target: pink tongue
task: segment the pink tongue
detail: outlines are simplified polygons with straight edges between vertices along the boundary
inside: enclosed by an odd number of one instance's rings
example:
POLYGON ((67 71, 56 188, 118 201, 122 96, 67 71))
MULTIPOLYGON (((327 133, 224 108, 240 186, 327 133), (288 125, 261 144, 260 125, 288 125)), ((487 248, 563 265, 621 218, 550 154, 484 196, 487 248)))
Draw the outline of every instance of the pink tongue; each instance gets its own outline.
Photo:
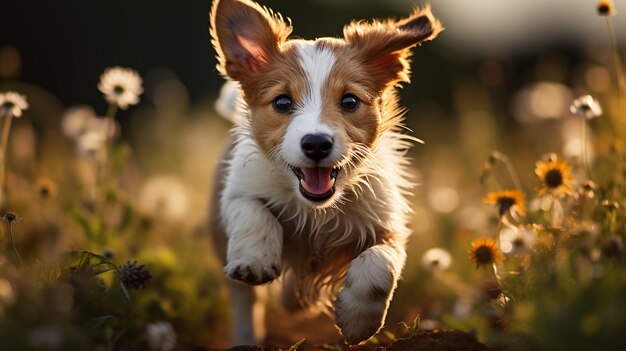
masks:
POLYGON ((329 178, 333 168, 317 167, 313 168, 302 168, 305 178, 301 183, 305 190, 311 194, 316 195, 322 195, 328 193, 331 189, 334 184, 334 179, 329 178))

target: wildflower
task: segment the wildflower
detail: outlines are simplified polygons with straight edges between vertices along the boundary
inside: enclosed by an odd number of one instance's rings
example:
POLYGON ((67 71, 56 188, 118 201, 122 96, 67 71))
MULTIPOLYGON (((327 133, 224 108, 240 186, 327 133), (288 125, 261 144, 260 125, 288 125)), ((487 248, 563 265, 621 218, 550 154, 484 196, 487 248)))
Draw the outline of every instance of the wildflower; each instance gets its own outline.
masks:
POLYGON ((613 4, 612 1, 600 0, 596 6, 597 11, 599 15, 604 16, 612 16, 616 14, 616 12, 613 4))
POLYGON ((82 136, 91 132, 96 132, 107 138, 113 137, 117 132, 118 126, 113 120, 96 116, 92 108, 88 106, 79 106, 68 109, 64 115, 61 124, 61 128, 63 132, 67 137, 78 140, 82 136))
POLYGON ((96 118, 94 110, 88 106, 77 106, 67 109, 63 115, 61 123, 61 131, 68 137, 74 139, 87 132, 91 120, 96 118))
POLYGON ((35 185, 36 192, 39 196, 39 197, 43 199, 47 199, 56 196, 57 192, 57 186, 55 182, 49 178, 45 177, 38 179, 35 185))
POLYGON ((588 199, 592 199, 595 197, 595 193, 597 189, 597 186, 593 181, 589 180, 585 180, 581 185, 580 192, 583 197, 588 199))
POLYGON ((29 105, 28 104, 25 96, 15 92, 9 91, 10 92, 0 93, 0 117, 6 117, 8 116, 17 118, 21 116, 23 111, 27 109, 29 105))
POLYGON ((607 209, 608 211, 612 212, 620 208, 620 204, 616 201, 606 199, 602 201, 601 205, 607 209))
POLYGON ((477 268, 483 266, 487 266, 499 263, 502 259, 502 255, 496 244, 493 240, 486 238, 478 239, 473 241, 470 246, 470 257, 475 263, 477 268))
POLYGON ((9 240, 14 253, 19 263, 21 263, 21 257, 17 248, 14 241, 12 225, 15 223, 18 223, 22 221, 22 219, 12 212, 8 210, 0 219, 7 223, 7 228, 9 236, 9 240))
POLYGON ((140 265, 135 261, 129 261, 120 267, 121 276, 121 280, 124 285, 129 288, 134 289, 142 289, 148 286, 152 278, 151 274, 145 266, 146 265, 140 265))
POLYGON ((172 326, 169 322, 163 321, 152 323, 146 325, 146 329, 148 336, 148 342, 151 349, 157 351, 169 351, 174 350, 176 346, 177 338, 172 326))
POLYGON ((551 154, 546 161, 541 160, 536 163, 535 173, 540 181, 539 195, 544 195, 549 192, 556 196, 561 197, 572 192, 572 189, 569 183, 574 179, 571 175, 570 167, 565 161, 559 161, 555 154, 551 154))
POLYGON ((141 187, 138 206, 141 213, 149 217, 162 219, 175 222, 184 219, 187 214, 189 206, 189 199, 186 187, 178 178, 161 174, 150 179, 141 187))
POLYGON ((574 100, 570 106, 570 112, 575 115, 581 117, 588 119, 592 119, 600 116, 603 112, 601 107, 598 101, 590 95, 584 95, 574 100))
POLYGON ((503 293, 500 293, 495 300, 498 305, 503 308, 507 307, 510 301, 510 298, 503 293))
POLYGON ((502 154, 501 152, 497 150, 493 150, 490 154, 488 158, 488 164, 492 166, 496 164, 497 162, 497 161, 501 160, 503 155, 502 154))
POLYGON ((471 299, 467 297, 462 296, 457 299, 453 306, 453 313, 456 318, 462 320, 467 320, 471 313, 473 308, 473 303, 471 299))
POLYGON ((19 217, 14 213, 10 211, 8 211, 1 217, 0 218, 1 220, 10 224, 14 223, 18 223, 22 221, 22 218, 19 217))
POLYGON ((427 269, 431 271, 439 270, 443 270, 447 269, 450 265, 452 260, 451 256, 449 252, 443 249, 439 248, 432 248, 427 251, 424 254, 421 261, 423 266, 427 269))
POLYGON ((501 191, 488 193, 486 197, 483 199, 483 203, 496 205, 500 217, 504 216, 508 211, 517 215, 525 215, 524 200, 524 195, 522 192, 515 190, 503 190, 501 191))
POLYGON ((530 226, 521 226, 519 227, 508 227, 502 230, 500 234, 500 247, 502 251, 507 254, 511 253, 512 254, 524 251, 532 247, 536 241, 537 235, 535 231, 530 226))
POLYGON ((76 142, 76 147, 78 154, 84 156, 88 157, 92 157, 98 155, 99 151, 103 150, 105 144, 106 138, 100 133, 94 131, 83 134, 79 137, 76 142))
POLYGON ((116 67, 111 68, 107 68, 100 78, 98 88, 105 96, 105 100, 111 104, 115 104, 122 109, 127 109, 129 105, 136 105, 139 101, 139 95, 143 94, 142 80, 136 71, 128 68, 116 67))
POLYGON ((564 231, 560 237, 559 244, 563 247, 576 253, 580 254, 584 257, 590 258, 594 249, 597 245, 601 227, 598 223, 591 221, 583 221, 578 223, 564 231))

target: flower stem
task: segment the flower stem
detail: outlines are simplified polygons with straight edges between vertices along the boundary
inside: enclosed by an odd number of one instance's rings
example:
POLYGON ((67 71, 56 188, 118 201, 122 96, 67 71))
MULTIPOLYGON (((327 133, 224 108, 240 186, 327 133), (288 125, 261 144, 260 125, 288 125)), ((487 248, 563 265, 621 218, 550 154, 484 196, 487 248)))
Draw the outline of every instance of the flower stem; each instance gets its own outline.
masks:
POLYGON ((22 262, 21 257, 17 249, 13 238, 12 229, 12 222, 8 220, 7 224, 9 235, 9 239, 12 246, 12 248, 16 257, 17 257, 18 262, 21 266, 22 262))
POLYGON ((626 116, 625 102, 626 96, 626 80, 618 47, 615 32, 612 21, 610 16, 607 16, 607 25, 610 38, 612 55, 613 62, 617 81, 619 95, 619 108, 617 116, 626 116))
POLYGON ((502 154, 501 156, 501 160, 504 164, 511 178, 512 179, 517 190, 522 191, 521 183, 517 174, 510 160, 506 155, 502 154))
POLYGON ((496 238, 496 242, 498 246, 498 248, 501 248, 500 237, 501 232, 505 224, 504 221, 505 223, 506 218, 503 216, 501 216, 499 224, 497 231, 496 238))
POLYGON ((111 175, 111 169, 113 157, 113 149, 114 145, 113 141, 113 134, 115 130, 115 117, 118 107, 116 104, 112 103, 108 106, 106 117, 110 123, 107 123, 105 134, 106 138, 104 154, 104 158, 102 164, 102 177, 103 183, 106 188, 109 184, 109 179, 111 175))
POLYGON ((584 170, 588 179, 592 179, 592 175, 590 166, 588 158, 587 147, 587 142, 586 121, 584 118, 580 118, 581 128, 581 162, 584 170))
POLYGON ((499 284, 500 282, 501 284, 502 279, 498 272, 498 269, 496 264, 494 263, 492 266, 494 274, 495 277, 499 284))
POLYGON ((7 149, 8 143, 9 134, 11 126, 12 118, 11 114, 7 114, 4 118, 4 122, 2 128, 2 133, 0 141, 0 204, 4 203, 5 191, 5 177, 7 149))

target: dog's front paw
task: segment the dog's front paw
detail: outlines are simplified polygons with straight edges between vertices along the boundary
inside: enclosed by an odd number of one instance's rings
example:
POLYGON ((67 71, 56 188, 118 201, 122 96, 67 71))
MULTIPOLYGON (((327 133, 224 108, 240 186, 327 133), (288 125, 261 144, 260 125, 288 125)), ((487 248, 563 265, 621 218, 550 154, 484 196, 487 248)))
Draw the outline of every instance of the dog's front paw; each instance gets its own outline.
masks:
POLYGON ((335 304, 336 323, 348 343, 356 344, 370 338, 382 327, 395 285, 396 279, 385 255, 381 254, 380 249, 370 248, 353 260, 347 274, 344 286, 338 295, 335 304))
POLYGON ((336 323, 348 343, 353 345, 359 343, 368 339, 378 332, 383 325, 388 305, 388 301, 391 294, 391 289, 384 287, 377 287, 371 286, 364 290, 351 285, 346 287, 339 293, 335 302, 335 307, 336 323))
POLYGON ((265 262, 265 260, 250 258, 237 258, 239 259, 229 260, 227 264, 224 268, 226 274, 230 279, 238 280, 251 285, 258 285, 268 283, 277 278, 280 274, 280 262, 265 262))

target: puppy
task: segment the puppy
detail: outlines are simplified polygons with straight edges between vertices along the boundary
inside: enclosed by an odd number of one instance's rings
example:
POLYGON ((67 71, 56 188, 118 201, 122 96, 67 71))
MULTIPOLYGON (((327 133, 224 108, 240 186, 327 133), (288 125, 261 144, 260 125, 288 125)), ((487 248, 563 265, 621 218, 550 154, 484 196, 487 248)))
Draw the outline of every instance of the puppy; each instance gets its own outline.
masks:
POLYGON ((215 0, 210 15, 212 43, 217 52, 218 70, 224 77, 237 83, 241 96, 233 138, 217 170, 212 209, 211 224, 217 249, 224 261, 233 305, 233 345, 262 343, 264 332, 263 292, 258 286, 274 281, 282 275, 283 303, 290 312, 321 310, 334 313, 337 325, 347 342, 355 344, 370 338, 382 327, 390 301, 406 259, 405 244, 410 233, 406 217, 410 210, 406 197, 410 187, 405 168, 408 164, 405 153, 415 139, 401 133, 402 111, 397 105, 396 89, 400 83, 409 81, 411 48, 436 36, 443 28, 428 9, 417 10, 406 19, 351 23, 344 28, 343 38, 322 38, 314 40, 288 39, 293 28, 281 16, 249 0, 215 0))

